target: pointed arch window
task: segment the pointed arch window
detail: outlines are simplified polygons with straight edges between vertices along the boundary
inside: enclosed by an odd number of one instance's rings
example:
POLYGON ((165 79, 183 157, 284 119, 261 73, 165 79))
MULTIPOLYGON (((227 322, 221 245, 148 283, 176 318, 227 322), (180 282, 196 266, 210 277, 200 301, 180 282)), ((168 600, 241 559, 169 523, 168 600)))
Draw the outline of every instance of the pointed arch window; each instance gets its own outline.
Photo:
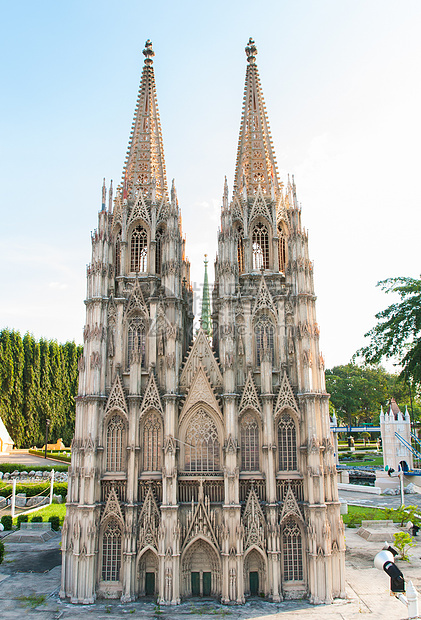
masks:
POLYGON ((278 449, 279 471, 297 471, 297 449, 296 426, 294 421, 290 414, 284 412, 280 417, 278 424, 278 449))
POLYGON ((141 365, 145 367, 146 353, 146 327, 144 319, 141 317, 134 317, 129 321, 128 328, 128 357, 127 364, 129 368, 132 361, 140 361, 141 365))
POLYGON ((115 243, 115 272, 116 276, 122 275, 121 274, 121 233, 120 231, 117 235, 115 243))
POLYGON ((125 423, 123 419, 119 414, 115 414, 110 419, 107 426, 106 446, 107 450, 107 471, 112 472, 119 472, 124 470, 125 461, 124 460, 125 436, 125 423))
POLYGON ((282 228, 278 225, 278 231, 279 245, 278 249, 279 265, 279 271, 285 274, 286 266, 286 239, 285 234, 282 228))
POLYGON ((268 230, 265 224, 259 222, 254 226, 252 236, 253 268, 254 270, 269 269, 269 237, 268 230))
POLYGON ((152 411, 145 419, 143 427, 143 471, 152 472, 160 470, 160 452, 162 441, 161 421, 159 415, 152 411))
POLYGON ((241 424, 241 467, 242 471, 259 471, 259 428, 256 420, 252 414, 246 414, 243 418, 241 424))
POLYGON ((164 233, 163 228, 159 228, 156 233, 156 237, 155 258, 155 272, 157 275, 161 275, 162 265, 162 249, 163 239, 164 233))
POLYGON ((267 352, 269 361, 273 364, 274 362, 274 326, 267 314, 260 317, 255 325, 255 336, 256 358, 256 364, 260 365, 265 351, 267 352))
POLYGON ((121 560, 121 543, 122 537, 120 525, 116 518, 111 518, 108 522, 103 533, 102 550, 102 580, 108 582, 116 582, 120 581, 121 560))
POLYGON ((237 243, 237 257, 239 273, 240 274, 244 273, 244 235, 242 227, 238 227, 236 235, 237 243))
POLYGON ((283 565, 283 577, 284 581, 303 581, 303 560, 302 537, 301 530, 297 522, 291 516, 284 521, 282 529, 282 543, 283 565))
POLYGON ((131 255, 131 272, 147 272, 148 262, 148 238, 147 231, 139 224, 133 231, 131 237, 130 251, 131 255))
POLYGON ((211 417, 205 410, 200 408, 188 425, 185 440, 185 471, 196 472, 211 472, 220 470, 220 446, 217 428, 215 423, 211 417))

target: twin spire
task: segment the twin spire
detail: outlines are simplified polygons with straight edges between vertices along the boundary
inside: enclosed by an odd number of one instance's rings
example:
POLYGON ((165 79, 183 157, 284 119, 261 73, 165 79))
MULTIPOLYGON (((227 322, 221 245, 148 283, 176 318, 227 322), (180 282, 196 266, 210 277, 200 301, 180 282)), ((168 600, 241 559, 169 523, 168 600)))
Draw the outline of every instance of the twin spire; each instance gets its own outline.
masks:
MULTIPOLYGON (((145 59, 123 175, 123 199, 135 200, 140 193, 146 198, 157 202, 168 197, 163 144, 157 98, 153 62, 154 53, 151 41, 147 40, 143 52, 145 59)), ((247 68, 234 183, 234 192, 246 194, 251 197, 255 194, 260 186, 262 191, 268 198, 278 195, 280 188, 274 151, 256 61, 257 49, 251 37, 245 49, 248 63, 247 68)))
POLYGON ((154 52, 152 48, 152 42, 147 40, 143 52, 145 59, 132 127, 123 175, 123 199, 135 199, 140 191, 144 198, 159 201, 163 198, 168 196, 162 134, 157 100, 153 61, 154 52))
POLYGON ((246 73, 242 115, 240 129, 234 184, 234 193, 246 193, 250 197, 256 194, 259 184, 264 194, 269 198, 274 194, 278 195, 280 188, 278 177, 277 166, 272 141, 258 70, 255 62, 257 51, 254 41, 251 37, 245 49, 248 63, 246 73))

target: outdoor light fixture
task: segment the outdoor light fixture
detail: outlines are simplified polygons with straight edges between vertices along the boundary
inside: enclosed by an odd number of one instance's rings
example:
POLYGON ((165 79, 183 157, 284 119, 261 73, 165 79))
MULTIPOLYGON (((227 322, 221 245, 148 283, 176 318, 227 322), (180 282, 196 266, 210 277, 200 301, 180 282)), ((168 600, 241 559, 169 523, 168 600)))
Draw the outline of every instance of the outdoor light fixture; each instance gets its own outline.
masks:
POLYGON ((418 595, 416 590, 411 581, 408 581, 406 592, 406 596, 404 595, 405 591, 405 582, 403 574, 395 564, 395 556, 399 553, 392 547, 385 542, 385 547, 374 557, 374 566, 379 570, 383 570, 390 578, 390 589, 392 594, 408 607, 408 618, 413 619, 418 618, 418 595))

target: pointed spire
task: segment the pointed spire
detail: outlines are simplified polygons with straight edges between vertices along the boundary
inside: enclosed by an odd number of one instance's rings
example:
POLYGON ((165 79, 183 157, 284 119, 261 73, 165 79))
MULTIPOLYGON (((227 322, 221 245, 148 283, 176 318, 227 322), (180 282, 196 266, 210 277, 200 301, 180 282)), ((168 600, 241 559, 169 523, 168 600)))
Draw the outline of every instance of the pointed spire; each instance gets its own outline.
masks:
POLYGON ((101 210, 104 211, 105 211, 106 203, 106 191, 105 178, 103 179, 102 194, 102 206, 101 210))
POLYGON ((109 199, 108 210, 110 214, 112 213, 113 209, 113 184, 112 179, 110 183, 109 194, 109 199))
POLYGON ((141 191, 146 199, 153 199, 152 194, 158 201, 167 195, 167 189, 165 165, 161 127, 157 101, 153 62, 154 53, 151 41, 147 40, 143 52, 145 59, 132 128, 130 136, 126 162, 123 174, 124 182, 123 198, 134 199, 137 192, 141 191))
POLYGON ((205 268, 203 290, 202 305, 201 322, 201 326, 204 332, 209 336, 211 336, 211 316, 210 301, 209 286, 207 268, 208 262, 206 253, 204 262, 205 268))
POLYGON ((223 205, 224 211, 227 207, 228 209, 228 188, 227 177, 225 176, 224 186, 223 199, 223 205))
POLYGON ((278 179, 277 168, 266 110, 257 67, 255 63, 257 49, 251 37, 245 49, 248 63, 246 73, 243 107, 238 146, 234 186, 234 192, 240 192, 245 196, 253 196, 260 185, 264 194, 269 198, 279 195, 280 185, 278 179))

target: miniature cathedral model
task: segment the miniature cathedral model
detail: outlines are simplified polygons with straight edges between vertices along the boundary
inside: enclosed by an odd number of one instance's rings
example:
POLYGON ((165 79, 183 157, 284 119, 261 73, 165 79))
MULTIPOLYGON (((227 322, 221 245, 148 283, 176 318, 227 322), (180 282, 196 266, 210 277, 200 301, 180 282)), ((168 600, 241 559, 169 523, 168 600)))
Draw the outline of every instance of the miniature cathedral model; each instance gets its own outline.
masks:
POLYGON ((293 179, 285 187, 280 183, 256 61, 256 48, 252 39, 246 48, 247 70, 233 194, 230 202, 225 182, 213 292, 212 331, 201 328, 193 339, 192 292, 175 186, 168 193, 151 43, 146 42, 145 59, 123 178, 113 202, 111 187, 107 206, 105 184, 98 228, 92 235, 92 260, 87 270, 86 324, 69 482, 67 514, 63 529, 62 597, 76 603, 92 603, 98 597, 120 598, 124 603, 145 596, 155 596, 161 604, 175 604, 190 596, 211 596, 225 603, 244 603, 248 596, 261 595, 273 601, 307 596, 313 603, 324 603, 345 595, 344 568, 344 533, 340 512, 318 327, 316 321, 312 266, 293 179))

